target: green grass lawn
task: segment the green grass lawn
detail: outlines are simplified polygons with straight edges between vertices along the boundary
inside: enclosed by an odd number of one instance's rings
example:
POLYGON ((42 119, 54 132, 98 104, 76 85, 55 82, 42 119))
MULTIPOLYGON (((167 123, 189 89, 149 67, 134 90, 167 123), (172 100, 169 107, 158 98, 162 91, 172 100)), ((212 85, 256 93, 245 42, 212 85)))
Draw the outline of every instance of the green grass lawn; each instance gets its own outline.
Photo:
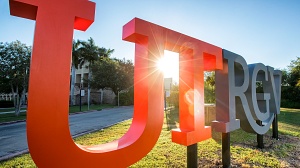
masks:
POLYGON ((7 122, 18 121, 27 119, 26 118, 26 113, 20 113, 19 117, 18 115, 17 117, 14 113, 10 113, 8 114, 0 114, 0 123, 7 122))
MULTIPOLYGON (((1 112, 14 111, 14 108, 8 108, 4 109, 0 109, 0 123, 7 122, 18 121, 27 119, 26 118, 26 113, 22 112, 19 116, 15 116, 15 114, 13 113, 5 114, 1 114, 1 112)), ((87 105, 83 105, 81 109, 82 112, 95 111, 95 110, 99 111, 106 108, 111 108, 115 107, 114 105, 104 104, 100 105, 90 105, 90 109, 88 111, 88 107, 87 105)), ((70 106, 69 108, 69 112, 70 114, 73 113, 80 112, 80 107, 78 106, 70 106)), ((22 110, 26 110, 26 108, 22 108, 22 110)))
MULTIPOLYGON (((275 140, 271 138, 272 134, 272 129, 264 136, 265 149, 260 149, 256 148, 256 135, 247 133, 240 129, 232 132, 231 135, 231 159, 232 167, 296 167, 300 165, 300 134, 300 122, 298 121, 300 116, 300 110, 296 109, 281 109, 281 113, 279 116, 279 140, 275 140)), ((139 161, 130 167, 134 168, 149 167, 170 167, 175 168, 186 167, 186 147, 171 142, 171 137, 170 130, 177 127, 178 123, 178 111, 174 110, 166 112, 164 125, 159 139, 155 146, 149 154, 139 161)), ((198 143, 198 149, 199 167, 222 167, 221 158, 221 146, 220 133, 213 132, 213 138, 202 142, 198 143)), ((131 123, 131 119, 103 130, 76 138, 74 142, 84 145, 93 145, 101 143, 105 143, 119 138, 127 131, 131 123)), ((0 167, 36 167, 29 154, 27 154, 0 163, 0 167)))
MULTIPOLYGON (((88 106, 87 105, 83 105, 81 108, 81 111, 84 112, 86 111, 95 111, 93 110, 99 111, 105 108, 111 108, 116 107, 116 106, 108 104, 103 104, 99 105, 90 105, 90 106, 89 110, 88 110, 88 106)), ((80 106, 70 106, 69 109, 69 113, 73 113, 80 112, 80 106)))

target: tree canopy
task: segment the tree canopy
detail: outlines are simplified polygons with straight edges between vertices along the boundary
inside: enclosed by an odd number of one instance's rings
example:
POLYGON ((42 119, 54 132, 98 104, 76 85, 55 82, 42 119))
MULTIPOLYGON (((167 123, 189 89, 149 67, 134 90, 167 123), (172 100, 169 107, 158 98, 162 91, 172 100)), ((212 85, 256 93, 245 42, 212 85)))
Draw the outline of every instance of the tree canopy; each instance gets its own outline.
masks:
POLYGON ((122 59, 124 60, 113 58, 113 59, 106 57, 102 57, 102 58, 95 61, 91 68, 93 75, 92 74, 91 85, 92 87, 98 89, 110 88, 116 94, 116 96, 119 91, 124 90, 132 86, 133 86, 133 81, 134 67, 132 62, 128 60, 122 59))
POLYGON ((288 67, 289 74, 288 77, 287 82, 290 86, 299 87, 300 87, 300 57, 295 58, 297 59, 291 61, 290 65, 288 67))
POLYGON ((29 71, 31 54, 31 47, 21 43, 20 41, 15 41, 10 43, 0 43, 0 76, 1 74, 0 81, 0 92, 5 93, 12 93, 17 95, 16 99, 14 99, 15 106, 17 110, 16 111, 16 115, 20 114, 18 110, 24 99, 24 97, 27 90, 28 84, 29 71))
POLYGON ((290 65, 287 68, 287 69, 282 70, 282 93, 281 95, 282 99, 281 103, 282 107, 296 108, 300 108, 300 102, 299 104, 300 98, 300 57, 296 57, 296 59, 291 61, 290 65))
MULTIPOLYGON (((79 40, 73 40, 72 53, 72 66, 71 70, 72 75, 71 82, 71 105, 75 105, 74 86, 75 88, 75 69, 82 68, 83 64, 87 62, 89 63, 88 66, 92 65, 94 61, 95 61, 101 57, 109 57, 114 51, 114 49, 108 49, 101 47, 101 48, 96 45, 93 39, 93 38, 90 37, 87 41, 79 40)), ((88 78, 90 78, 90 72, 88 78)), ((88 89, 89 87, 89 82, 88 84, 88 89)))

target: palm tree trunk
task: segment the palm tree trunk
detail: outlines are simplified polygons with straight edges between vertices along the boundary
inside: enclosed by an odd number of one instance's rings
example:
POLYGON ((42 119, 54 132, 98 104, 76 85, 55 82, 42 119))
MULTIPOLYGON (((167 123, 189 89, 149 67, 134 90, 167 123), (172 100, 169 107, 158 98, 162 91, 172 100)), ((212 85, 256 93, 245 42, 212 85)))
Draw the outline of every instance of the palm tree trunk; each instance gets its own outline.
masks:
POLYGON ((91 75, 90 66, 89 64, 89 68, 88 79, 88 101, 87 99, 88 103, 87 101, 88 105, 88 111, 90 108, 90 85, 91 75))
POLYGON ((72 69, 71 67, 72 71, 71 77, 72 75, 71 82, 71 89, 70 93, 71 91, 70 95, 71 99, 70 97, 71 101, 71 104, 72 106, 75 105, 75 98, 74 94, 75 82, 75 66, 76 65, 72 64, 72 69))

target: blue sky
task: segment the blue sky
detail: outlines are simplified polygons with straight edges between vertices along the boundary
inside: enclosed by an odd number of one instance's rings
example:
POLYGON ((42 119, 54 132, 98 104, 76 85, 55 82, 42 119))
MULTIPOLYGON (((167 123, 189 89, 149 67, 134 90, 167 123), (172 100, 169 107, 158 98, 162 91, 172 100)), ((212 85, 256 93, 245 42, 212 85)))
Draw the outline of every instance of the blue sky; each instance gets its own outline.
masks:
MULTIPOLYGON (((134 44, 122 40, 122 26, 135 17, 137 17, 182 33, 207 42, 241 55, 244 57, 248 64, 260 62, 275 68, 285 68, 296 56, 300 56, 300 1, 294 0, 221 0, 150 0, 114 0, 106 1, 94 0, 96 3, 96 12, 95 21, 86 32, 74 31, 74 39, 87 40, 90 36, 95 40, 96 44, 100 47, 115 49, 113 57, 130 59, 134 60, 134 44)), ((9 11, 8 0, 1 0, 0 3, 0 41, 7 42, 18 40, 32 46, 33 35, 35 22, 31 20, 10 16, 9 11)))

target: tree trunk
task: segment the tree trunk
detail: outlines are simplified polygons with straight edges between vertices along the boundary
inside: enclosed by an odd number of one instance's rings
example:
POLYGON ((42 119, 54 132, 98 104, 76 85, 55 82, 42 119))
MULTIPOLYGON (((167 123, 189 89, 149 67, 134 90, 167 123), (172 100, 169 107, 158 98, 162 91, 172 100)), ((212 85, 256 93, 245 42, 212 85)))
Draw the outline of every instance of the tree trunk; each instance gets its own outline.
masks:
MULTIPOLYGON (((21 95, 19 95, 19 89, 17 85, 16 90, 13 89, 13 86, 11 86, 13 97, 14 104, 15 110, 15 116, 19 116, 20 115, 21 107, 21 106, 25 100, 25 89, 23 89, 21 93, 21 95)), ((23 87, 25 88, 25 86, 23 87)))
MULTIPOLYGON (((20 100, 18 106, 18 110, 16 115, 19 116, 19 115, 21 111, 21 107, 25 101, 25 97, 26 91, 27 90, 23 89, 20 96, 20 100)), ((24 87, 25 89, 25 86, 24 87)))
POLYGON ((21 104, 20 106, 21 102, 20 104, 19 90, 18 85, 16 88, 16 98, 15 111, 15 115, 18 116, 19 116, 20 112, 20 108, 21 104))
POLYGON ((18 90, 18 86, 17 86, 15 91, 13 85, 13 84, 11 84, 12 94, 14 105, 15 111, 15 115, 18 116, 19 116, 19 111, 20 113, 19 106, 19 99, 18 90))
POLYGON ((17 95, 19 100, 18 103, 15 113, 16 116, 19 116, 21 111, 21 107, 23 100, 22 102, 23 99, 22 98, 24 94, 23 92, 25 91, 22 91, 20 98, 19 95, 17 95))
POLYGON ((16 105, 15 92, 13 86, 13 84, 11 84, 12 95, 13 99, 14 107, 16 107, 16 105))
POLYGON ((119 96, 118 98, 119 94, 119 90, 115 89, 112 89, 112 90, 114 93, 116 97, 115 98, 115 105, 118 105, 119 96))
POLYGON ((100 94, 100 104, 103 104, 103 89, 101 89, 100 94))
POLYGON ((71 90, 70 93, 71 91, 70 95, 71 103, 72 106, 75 105, 75 98, 74 94, 75 84, 75 72, 76 68, 75 70, 75 65, 72 64, 72 69, 71 67, 72 71, 71 77, 72 75, 71 82, 71 90))

